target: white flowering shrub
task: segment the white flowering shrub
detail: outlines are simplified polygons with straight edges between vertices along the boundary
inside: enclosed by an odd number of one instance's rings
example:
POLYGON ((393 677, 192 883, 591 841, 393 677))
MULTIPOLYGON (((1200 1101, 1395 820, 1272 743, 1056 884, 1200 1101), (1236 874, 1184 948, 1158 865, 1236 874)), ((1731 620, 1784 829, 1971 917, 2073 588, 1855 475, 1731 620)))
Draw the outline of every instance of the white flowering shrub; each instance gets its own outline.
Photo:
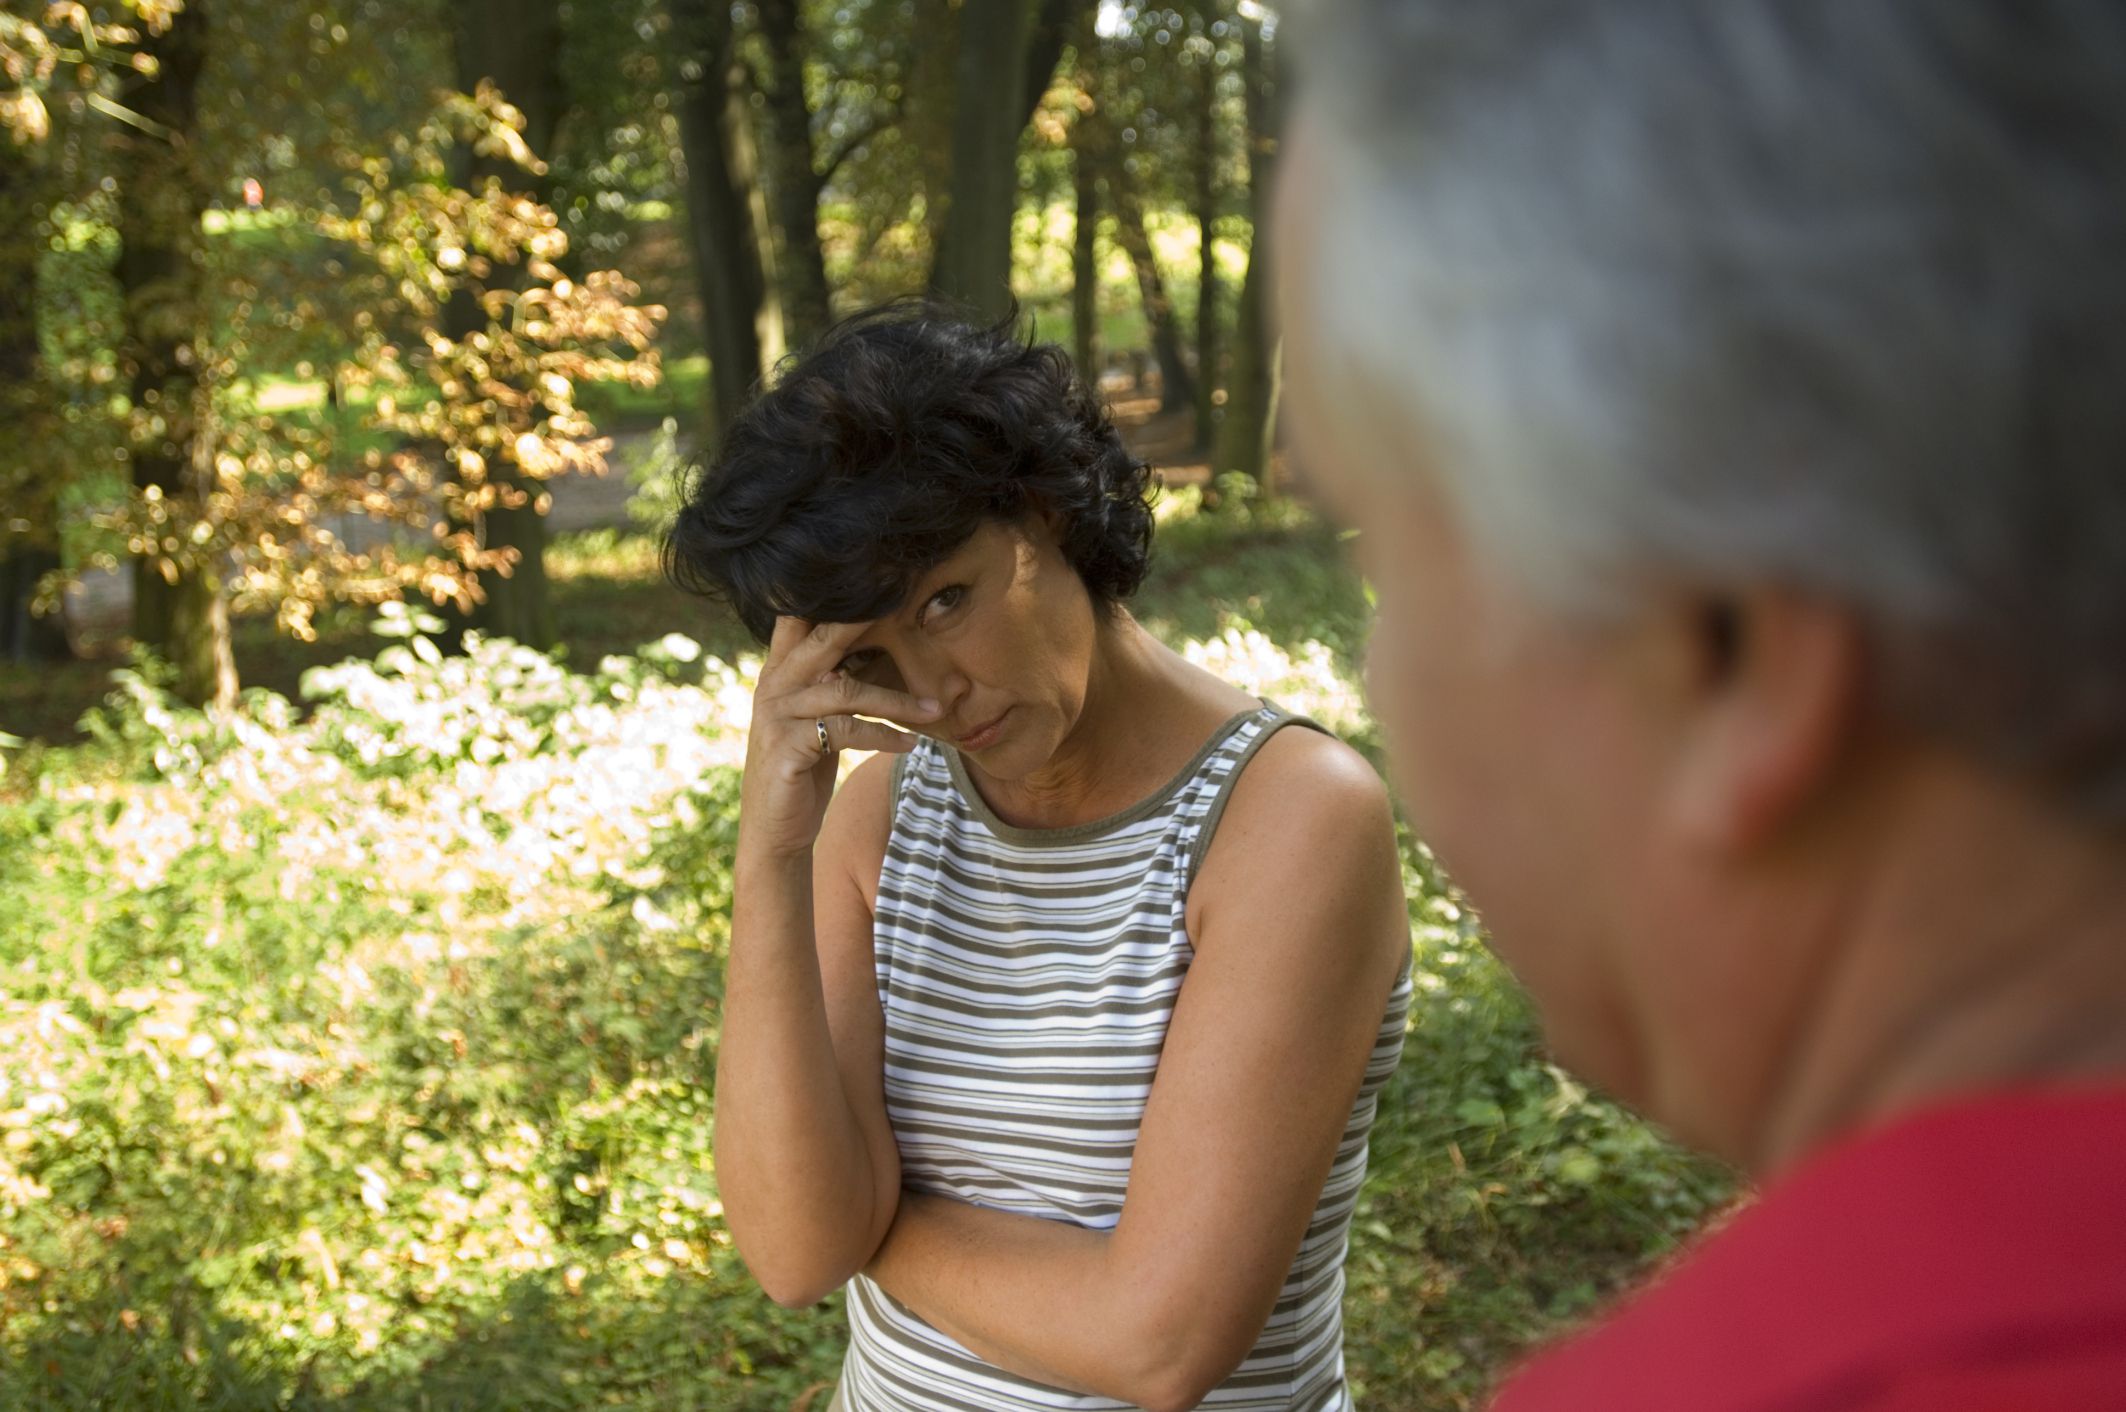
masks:
POLYGON ((1289 651, 1255 628, 1230 623, 1214 638, 1183 642, 1181 650, 1186 659, 1247 692, 1272 700, 1286 709, 1309 718, 1347 738, 1366 736, 1372 729, 1357 685, 1344 676, 1331 649, 1317 641, 1305 641, 1289 651))
MULTIPOLYGON (((415 1372, 471 1318, 522 1286, 569 1298, 591 1278, 647 1290, 689 1272, 703 1297, 745 1292, 718 1224, 708 1152, 708 1083, 752 662, 723 663, 677 635, 581 674, 509 642, 475 640, 453 657, 413 632, 374 658, 312 671, 303 683, 307 708, 254 692, 243 715, 216 721, 176 704, 147 670, 126 670, 93 727, 118 767, 47 773, 0 821, 0 1118, 0 1405, 134 1405, 112 1392, 84 1400, 40 1375, 26 1348, 60 1352, 115 1319, 207 1386, 234 1368, 297 1368, 343 1388, 415 1372)), ((781 1325, 768 1313, 755 1331, 772 1345, 781 1325)))

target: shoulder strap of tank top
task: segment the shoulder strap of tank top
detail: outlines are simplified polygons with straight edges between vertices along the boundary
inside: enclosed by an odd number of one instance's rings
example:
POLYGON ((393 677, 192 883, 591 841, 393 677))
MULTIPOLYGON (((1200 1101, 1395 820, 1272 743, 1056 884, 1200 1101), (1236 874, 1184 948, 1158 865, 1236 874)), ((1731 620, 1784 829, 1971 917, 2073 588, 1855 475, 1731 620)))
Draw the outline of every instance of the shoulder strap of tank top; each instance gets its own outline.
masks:
POLYGON ((900 802, 906 772, 914 753, 914 749, 897 755, 891 768, 889 797, 892 811, 897 812, 900 802))
POLYGON ((1278 731, 1288 726, 1297 726, 1333 736, 1333 732, 1309 718, 1297 715, 1263 697, 1264 710, 1248 717, 1247 722, 1260 722, 1260 728, 1232 756, 1230 767, 1213 780, 1211 799, 1198 828, 1186 861, 1185 884, 1192 884, 1242 771, 1258 750, 1278 731))

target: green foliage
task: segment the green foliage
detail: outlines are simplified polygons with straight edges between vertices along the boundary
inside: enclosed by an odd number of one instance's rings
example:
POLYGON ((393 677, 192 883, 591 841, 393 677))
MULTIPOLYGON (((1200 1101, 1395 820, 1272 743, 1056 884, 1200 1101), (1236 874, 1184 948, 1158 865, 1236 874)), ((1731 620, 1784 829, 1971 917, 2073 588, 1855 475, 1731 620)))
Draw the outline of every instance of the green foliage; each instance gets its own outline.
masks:
MULTIPOLYGON (((721 1224, 708 1138, 748 673, 676 634, 582 672, 506 642, 474 639, 463 657, 435 652, 420 613, 391 606, 378 656, 311 671, 300 703, 255 690, 240 713, 214 720, 175 702, 153 663, 122 670, 85 746, 12 756, 0 806, 0 1143, 0 1406, 30 1409, 621 1408, 778 1412, 835 1373, 844 1336, 837 1301, 797 1314, 774 1308, 745 1277, 721 1224)), ((1419 997, 1403 1068, 1385 1096, 1349 1264, 1349 1363, 1369 1410, 1467 1408, 1493 1368, 1621 1282, 1724 1197, 1725 1180, 1547 1064, 1520 996, 1482 948, 1478 923, 1416 840, 1405 839, 1419 997)), ((1320 526, 1197 514, 1174 497, 1141 615, 1198 662, 1370 742, 1354 679, 1365 597, 1320 526)), ((651 541, 609 534, 561 545, 556 569, 649 584, 651 541)))
POLYGON ((557 1396, 586 1375, 569 1329, 599 1327, 626 1355, 608 1383, 659 1407, 673 1375, 703 1407, 749 1406, 814 1321, 759 1309, 720 1232, 707 1149, 708 1092, 736 794, 731 716, 747 697, 743 677, 676 637, 582 675, 502 641, 447 659, 413 633, 375 659, 313 672, 306 720, 282 699, 255 692, 245 714, 216 721, 176 704, 154 670, 127 670, 93 731, 119 772, 55 764, 0 822, 0 884, 16 902, 0 932, 0 1032, 12 1058, 0 1088, 0 1309, 7 1327, 0 1405, 293 1406, 362 1386, 359 1405, 398 1405, 396 1387, 451 1387, 505 1326, 541 1310, 557 1396), (747 1306, 721 1353, 705 1352, 687 1324, 734 1299, 747 1306), (638 1304, 673 1312, 662 1347, 636 1345, 638 1304))
POLYGON ((1478 1407, 1503 1355, 1577 1318, 1697 1226, 1732 1188, 1732 1176, 1675 1148, 1641 1121, 1592 1093, 1545 1058, 1527 1002, 1483 944, 1478 922, 1420 844, 1405 839, 1415 931, 1414 971, 1419 1004, 1402 1065, 1383 1097, 1367 1182, 1354 1223, 1347 1304, 1347 1359, 1363 1406, 1382 1408, 1478 1407))

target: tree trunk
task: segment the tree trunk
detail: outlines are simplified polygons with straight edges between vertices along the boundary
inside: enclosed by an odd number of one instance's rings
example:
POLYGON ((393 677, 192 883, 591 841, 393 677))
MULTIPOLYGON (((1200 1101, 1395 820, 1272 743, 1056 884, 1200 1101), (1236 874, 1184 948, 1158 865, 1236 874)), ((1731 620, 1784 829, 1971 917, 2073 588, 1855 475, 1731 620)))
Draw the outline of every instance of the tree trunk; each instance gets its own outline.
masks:
POLYGON ((38 253, 45 233, 44 223, 29 220, 38 175, 28 145, 0 137, 0 209, 22 213, 8 229, 0 230, 0 493, 6 500, 0 507, 0 660, 16 663, 64 660, 72 655, 59 615, 36 615, 32 610, 37 583, 48 573, 59 569, 57 499, 54 467, 39 462, 50 392, 45 383, 35 310, 38 253))
POLYGON ((1091 20, 1097 9, 1097 4, 1079 0, 1039 0, 1038 11, 1033 21, 1026 51, 1020 120, 1018 126, 1022 130, 1030 123, 1043 97, 1053 82, 1057 66, 1076 32, 1092 32, 1091 20))
POLYGON ((956 0, 910 0, 913 34, 921 36, 909 58, 906 79, 907 111, 902 128, 913 152, 922 203, 922 221, 931 249, 930 283, 934 289, 938 271, 944 263, 943 241, 952 185, 953 119, 956 102, 955 76, 962 32, 956 0))
POLYGON ((1097 170, 1093 154, 1080 146, 1073 154, 1075 208, 1072 302, 1073 352, 1080 376, 1090 385, 1096 385, 1099 377, 1097 224, 1098 220, 1097 170))
POLYGON ((1183 355, 1180 329, 1148 236, 1143 204, 1119 158, 1109 164, 1109 188, 1117 218, 1117 238, 1130 259, 1136 274, 1142 308, 1148 325, 1162 377, 1161 409, 1164 413, 1191 409, 1195 402, 1195 384, 1183 355))
POLYGON ((831 323, 830 300, 818 225, 818 207, 821 189, 804 78, 805 39, 796 0, 758 0, 759 26, 769 59, 762 155, 770 216, 778 247, 778 277, 784 336, 791 348, 809 349, 831 323))
MULTIPOLYGON (((1219 154, 1216 116, 1217 70, 1212 56, 1204 56, 1198 67, 1196 126, 1196 178, 1195 201, 1200 246, 1196 332, 1195 447, 1206 452, 1213 444, 1216 411, 1214 395, 1218 366, 1218 281, 1215 256, 1216 171, 1219 154)), ((1207 6, 1201 18, 1206 39, 1216 10, 1207 6)))
POLYGON ((760 162, 748 88, 749 69, 743 63, 733 65, 725 125, 730 138, 730 158, 734 184, 745 198, 751 244, 761 265, 760 306, 754 322, 763 372, 771 370, 780 362, 789 348, 782 300, 778 257, 766 194, 760 174, 760 162))
POLYGON ((0 622, 0 660, 18 664, 71 660, 73 654, 59 613, 37 614, 34 609, 37 587, 45 576, 62 568, 60 556, 54 548, 16 540, 0 557, 0 609, 4 609, 5 619, 0 622))
MULTIPOLYGON (((461 91, 472 92, 484 81, 493 83, 525 117, 524 141, 535 155, 548 157, 567 102, 558 64, 561 21, 559 0, 462 0, 454 7, 456 79, 461 91)), ((546 525, 534 506, 541 489, 505 463, 495 462, 488 471, 497 484, 533 498, 522 507, 487 510, 475 528, 484 547, 515 549, 518 559, 508 574, 489 569, 478 576, 482 597, 467 614, 451 613, 454 640, 469 628, 545 650, 556 641, 544 560, 546 525)), ((474 191, 493 178, 507 190, 527 192, 542 202, 552 193, 552 178, 530 173, 505 158, 461 154, 456 183, 474 191)), ((486 316, 463 291, 446 312, 446 331, 459 340, 486 324, 486 316)))
MULTIPOLYGON (((132 458, 134 488, 171 506, 174 529, 180 533, 208 513, 198 437, 198 348, 205 316, 200 225, 206 202, 197 158, 197 93, 206 55, 210 0, 186 5, 168 29, 142 46, 157 62, 155 77, 135 92, 130 105, 151 127, 123 136, 117 277, 124 301, 125 332, 121 356, 138 425, 132 458)), ((178 694, 194 704, 234 705, 236 682, 220 579, 210 566, 181 564, 173 578, 156 558, 134 559, 134 638, 178 666, 178 694)))
POLYGON ((1258 24, 1243 18, 1248 124, 1249 203, 1252 225, 1248 265, 1240 296, 1232 378, 1213 464, 1214 472, 1236 471, 1249 477, 1265 495, 1272 489, 1269 473, 1276 404, 1278 347, 1269 291, 1272 267, 1272 197, 1279 114, 1276 53, 1265 46, 1258 24))
POLYGON ((732 126, 732 34, 729 7, 716 0, 669 0, 679 55, 678 117, 682 149, 687 167, 686 195, 690 222, 690 242, 703 310, 705 340, 710 360, 710 397, 705 428, 712 443, 744 404, 763 369, 759 324, 765 300, 765 279, 750 211, 751 194, 739 181, 743 168, 734 161, 732 126))
MULTIPOLYGON (((524 141, 533 153, 543 158, 551 154, 556 133, 569 104, 560 66, 561 0, 457 0, 455 6, 454 60, 458 87, 470 94, 482 80, 493 83, 525 117, 524 141)), ((471 173, 474 182, 496 176, 511 190, 528 190, 542 198, 552 190, 551 176, 533 175, 502 156, 473 158, 471 173)))
POLYGON ((181 576, 169 600, 172 625, 172 662, 176 669, 176 688, 182 699, 226 711, 235 708, 238 680, 234 662, 228 600, 219 574, 208 569, 181 576))
POLYGON ((1011 236, 1018 195, 1017 150, 1023 124, 1025 73, 1032 13, 1031 0, 964 0, 961 10, 952 131, 952 182, 932 280, 935 291, 983 318, 1000 318, 1010 306, 1011 236))

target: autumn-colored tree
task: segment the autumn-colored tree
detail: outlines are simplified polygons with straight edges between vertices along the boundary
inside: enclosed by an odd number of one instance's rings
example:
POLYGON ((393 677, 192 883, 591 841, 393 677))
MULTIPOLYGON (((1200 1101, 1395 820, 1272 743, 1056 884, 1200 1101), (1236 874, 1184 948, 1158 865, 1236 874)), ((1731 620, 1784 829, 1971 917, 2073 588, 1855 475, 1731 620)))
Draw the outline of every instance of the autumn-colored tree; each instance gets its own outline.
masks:
MULTIPOLYGON (((284 629, 307 638, 317 610, 330 601, 379 604, 415 594, 468 609, 483 597, 482 574, 510 572, 518 551, 487 542, 482 519, 502 509, 546 510, 545 480, 566 472, 602 473, 606 446, 574 401, 578 383, 611 379, 647 385, 659 376, 652 340, 664 310, 635 304, 636 287, 613 271, 571 280, 556 265, 568 244, 551 209, 492 178, 472 192, 450 182, 459 151, 532 169, 538 161, 522 141, 523 116, 486 85, 476 95, 446 95, 431 118, 380 154, 350 155, 345 202, 290 213, 336 244, 356 316, 357 344, 330 379, 363 414, 358 432, 372 444, 358 452, 333 419, 260 412, 241 396, 254 320, 275 294, 219 260, 207 261, 207 279, 221 299, 209 332, 193 340, 195 385, 190 411, 197 491, 177 497, 150 487, 101 521, 160 574, 213 579, 234 611, 272 608, 284 629)), ((183 680, 186 694, 228 703, 234 677, 183 680)), ((196 655, 226 653, 227 611, 205 622, 221 639, 196 655)))

